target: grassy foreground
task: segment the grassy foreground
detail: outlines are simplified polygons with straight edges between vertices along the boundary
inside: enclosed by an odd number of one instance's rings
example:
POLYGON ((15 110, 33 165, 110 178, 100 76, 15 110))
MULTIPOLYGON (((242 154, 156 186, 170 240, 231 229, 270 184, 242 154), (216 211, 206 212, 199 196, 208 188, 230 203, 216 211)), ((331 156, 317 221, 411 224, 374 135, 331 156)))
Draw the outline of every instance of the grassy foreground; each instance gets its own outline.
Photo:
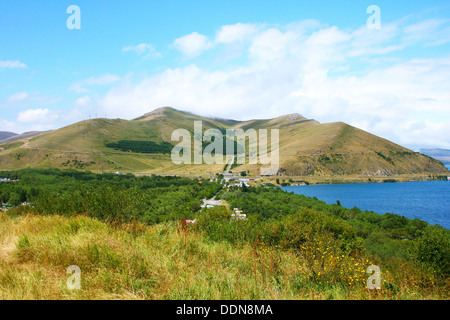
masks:
POLYGON ((113 225, 85 216, 64 217, 56 215, 42 216, 31 214, 7 214, 0 211, 0 299, 259 299, 263 300, 282 299, 449 299, 447 287, 433 285, 433 280, 423 273, 418 273, 407 266, 398 265, 387 268, 396 272, 382 271, 382 288, 378 290, 367 290, 366 281, 369 276, 366 272, 367 266, 373 263, 368 256, 353 257, 347 256, 334 256, 324 243, 320 258, 313 260, 322 262, 322 267, 311 265, 310 259, 293 251, 257 243, 232 244, 228 242, 212 241, 199 230, 173 221, 150 226, 139 223, 113 225), (70 265, 78 265, 81 270, 81 290, 70 290, 66 287, 70 275, 65 272, 70 265), (311 276, 311 268, 320 271, 311 276))

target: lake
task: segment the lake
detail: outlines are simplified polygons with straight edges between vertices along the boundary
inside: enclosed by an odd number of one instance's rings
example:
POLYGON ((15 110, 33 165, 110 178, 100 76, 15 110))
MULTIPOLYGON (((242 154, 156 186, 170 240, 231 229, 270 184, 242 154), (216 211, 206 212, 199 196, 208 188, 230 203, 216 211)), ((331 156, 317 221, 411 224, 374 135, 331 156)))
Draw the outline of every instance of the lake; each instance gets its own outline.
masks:
POLYGON ((282 188, 283 190, 311 197, 315 197, 330 204, 335 204, 338 199, 342 206, 349 208, 357 207, 362 210, 372 211, 381 214, 388 212, 402 215, 408 218, 417 218, 426 221, 430 224, 438 224, 450 230, 450 181, 424 181, 422 182, 373 183, 332 184, 326 185, 292 186, 282 188))

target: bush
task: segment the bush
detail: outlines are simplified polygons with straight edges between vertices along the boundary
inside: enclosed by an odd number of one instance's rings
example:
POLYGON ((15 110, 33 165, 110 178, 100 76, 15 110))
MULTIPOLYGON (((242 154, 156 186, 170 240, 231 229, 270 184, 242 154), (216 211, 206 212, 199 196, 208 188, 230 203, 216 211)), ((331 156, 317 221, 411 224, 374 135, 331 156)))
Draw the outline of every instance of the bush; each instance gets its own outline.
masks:
POLYGON ((247 230, 248 221, 237 219, 238 220, 231 219, 231 213, 225 206, 220 206, 208 209, 204 209, 204 212, 200 213, 194 226, 195 229, 204 233, 210 240, 219 242, 222 241, 226 241, 234 244, 246 242, 252 237, 252 233, 247 230))
POLYGON ((424 268, 433 270, 438 275, 444 277, 450 276, 450 235, 448 230, 427 226, 422 235, 413 245, 411 251, 412 257, 424 268))

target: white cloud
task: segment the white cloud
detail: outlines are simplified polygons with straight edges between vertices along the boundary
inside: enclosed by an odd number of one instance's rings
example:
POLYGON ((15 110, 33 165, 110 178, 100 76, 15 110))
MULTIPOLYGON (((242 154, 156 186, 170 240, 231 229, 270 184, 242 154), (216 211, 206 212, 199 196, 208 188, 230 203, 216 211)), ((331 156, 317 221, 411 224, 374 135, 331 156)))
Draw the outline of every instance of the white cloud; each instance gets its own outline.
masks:
POLYGON ((352 32, 351 33, 351 39, 348 44, 348 56, 353 57, 380 55, 403 49, 405 45, 399 38, 401 33, 400 22, 394 23, 383 23, 381 29, 369 29, 365 26, 359 28, 352 32))
POLYGON ((144 56, 146 58, 150 57, 159 58, 163 56, 158 52, 156 50, 152 44, 141 43, 141 44, 134 46, 127 46, 122 48, 122 51, 125 52, 131 51, 136 53, 136 54, 140 56, 144 56))
POLYGON ((21 92, 11 95, 8 99, 8 101, 12 101, 10 102, 17 101, 21 101, 26 100, 29 96, 30 95, 26 92, 21 92))
POLYGON ((430 19, 413 24, 405 26, 403 33, 404 41, 410 43, 425 41, 426 45, 442 44, 446 42, 450 41, 450 36, 447 32, 450 30, 449 25, 450 20, 438 19, 430 19), (448 28, 441 28, 446 25, 448 28))
POLYGON ((19 112, 17 119, 18 122, 23 123, 47 123, 55 121, 57 119, 58 115, 52 112, 48 109, 47 108, 43 109, 41 108, 37 108, 39 109, 30 109, 23 111, 19 112))
POLYGON ((85 96, 79 98, 75 100, 75 105, 80 106, 88 106, 91 101, 91 97, 89 95, 85 95, 85 96))
POLYGON ((248 39, 256 33, 257 29, 256 25, 252 24, 237 23, 233 25, 228 25, 222 26, 216 34, 215 43, 226 43, 241 42, 248 39))
POLYGON ((85 86, 106 85, 110 85, 120 80, 121 79, 120 77, 116 75, 107 74, 102 76, 96 77, 91 77, 75 83, 73 83, 70 88, 78 93, 85 93, 90 91, 84 87, 87 87, 85 86))
POLYGON ((270 28, 255 35, 251 42, 249 49, 249 56, 254 59, 267 62, 273 60, 286 57, 286 55, 294 50, 298 49, 298 45, 301 43, 299 35, 295 32, 289 31, 284 32, 276 28, 270 28))
POLYGON ((27 68, 27 65, 17 60, 8 60, 4 61, 0 61, 0 68, 27 68))
POLYGON ((172 45, 175 48, 180 51, 185 55, 189 57, 193 57, 197 56, 204 51, 213 48, 213 43, 209 40, 207 36, 194 32, 192 33, 176 39, 175 40, 172 45))
POLYGON ((17 127, 15 124, 15 123, 8 121, 5 119, 0 119, 0 125, 1 131, 6 131, 18 133, 22 133, 22 131, 17 131, 18 128, 17 127))

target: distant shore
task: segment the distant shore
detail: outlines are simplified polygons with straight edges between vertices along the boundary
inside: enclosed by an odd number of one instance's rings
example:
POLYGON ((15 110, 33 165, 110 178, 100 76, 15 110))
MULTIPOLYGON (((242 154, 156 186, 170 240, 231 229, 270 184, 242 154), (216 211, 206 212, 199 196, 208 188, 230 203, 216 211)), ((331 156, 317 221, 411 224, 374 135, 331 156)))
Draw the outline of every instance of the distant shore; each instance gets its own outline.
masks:
POLYGON ((421 175, 417 174, 407 175, 379 176, 358 176, 354 175, 348 176, 287 176, 263 177, 254 184, 271 183, 277 186, 281 186, 283 184, 291 186, 313 185, 324 184, 335 184, 358 183, 386 183, 405 182, 428 181, 448 181, 448 177, 450 177, 450 171, 448 174, 434 175, 431 174, 427 175, 421 175))

